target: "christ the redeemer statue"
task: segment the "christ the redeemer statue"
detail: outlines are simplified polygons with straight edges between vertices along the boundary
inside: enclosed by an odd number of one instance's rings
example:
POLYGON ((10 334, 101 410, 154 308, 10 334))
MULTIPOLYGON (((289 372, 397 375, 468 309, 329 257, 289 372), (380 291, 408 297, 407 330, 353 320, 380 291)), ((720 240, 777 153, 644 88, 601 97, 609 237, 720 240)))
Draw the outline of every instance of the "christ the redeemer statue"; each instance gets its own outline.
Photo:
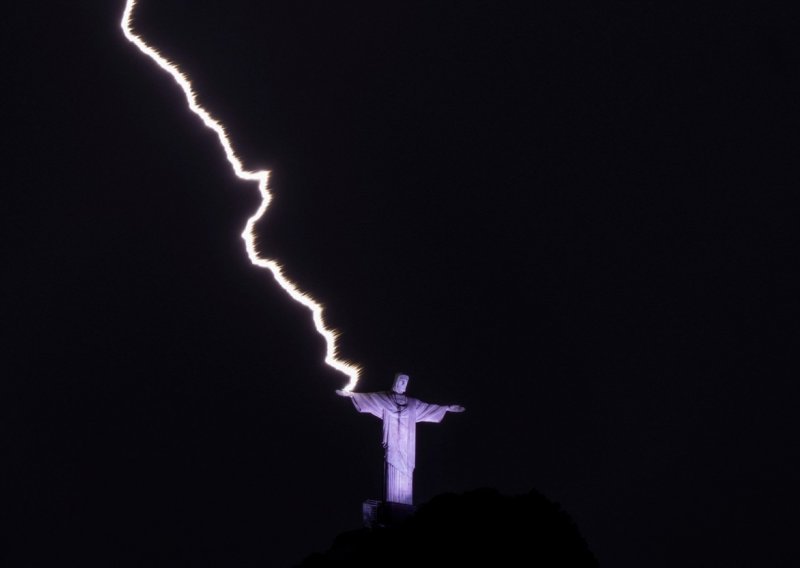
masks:
POLYGON ((383 420, 383 446, 385 450, 385 501, 411 505, 413 494, 413 473, 415 462, 416 422, 440 422, 447 412, 464 412, 464 407, 457 405, 439 405, 422 402, 405 394, 409 378, 406 374, 397 374, 391 391, 368 393, 356 393, 340 390, 335 391, 341 396, 349 397, 359 412, 371 414, 383 420))

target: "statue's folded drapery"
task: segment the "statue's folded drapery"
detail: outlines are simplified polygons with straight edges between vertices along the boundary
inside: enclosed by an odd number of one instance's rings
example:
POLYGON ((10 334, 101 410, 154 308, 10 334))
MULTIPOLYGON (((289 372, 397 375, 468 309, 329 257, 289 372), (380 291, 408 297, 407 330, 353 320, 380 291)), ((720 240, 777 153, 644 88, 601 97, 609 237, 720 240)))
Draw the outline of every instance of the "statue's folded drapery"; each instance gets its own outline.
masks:
POLYGON ((412 483, 415 464, 416 422, 441 422, 448 410, 448 406, 426 403, 414 398, 395 392, 377 392, 375 393, 351 393, 352 401, 359 412, 371 414, 383 420, 383 446, 385 450, 386 474, 386 500, 399 503, 412 504, 412 483))

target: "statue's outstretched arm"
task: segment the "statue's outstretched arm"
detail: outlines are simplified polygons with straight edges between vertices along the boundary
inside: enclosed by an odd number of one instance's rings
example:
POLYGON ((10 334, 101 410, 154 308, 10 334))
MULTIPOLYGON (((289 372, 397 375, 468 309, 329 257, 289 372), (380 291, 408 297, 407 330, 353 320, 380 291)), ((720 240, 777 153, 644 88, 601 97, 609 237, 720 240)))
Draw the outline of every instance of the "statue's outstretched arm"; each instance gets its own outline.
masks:
POLYGON ((449 413, 450 412, 460 413, 465 411, 464 407, 460 405, 448 405, 447 409, 449 413))
POLYGON ((337 395, 344 397, 352 397, 353 393, 349 391, 341 390, 343 389, 339 389, 335 391, 337 395))

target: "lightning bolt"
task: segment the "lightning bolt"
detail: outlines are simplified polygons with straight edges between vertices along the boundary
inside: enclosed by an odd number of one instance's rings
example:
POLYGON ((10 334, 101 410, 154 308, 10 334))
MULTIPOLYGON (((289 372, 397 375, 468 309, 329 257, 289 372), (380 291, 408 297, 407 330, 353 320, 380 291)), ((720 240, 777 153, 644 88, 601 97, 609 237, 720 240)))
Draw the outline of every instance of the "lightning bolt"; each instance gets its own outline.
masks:
POLYGON ((338 333, 326 325, 323 315, 323 306, 286 277, 280 264, 273 259, 261 257, 256 250, 255 224, 264 216, 272 200, 272 195, 268 187, 269 170, 248 171, 244 168, 222 124, 213 117, 199 102, 188 77, 173 63, 168 60, 133 31, 132 22, 137 0, 126 0, 121 23, 122 32, 127 40, 133 44, 145 55, 171 76, 184 93, 189 110, 199 117, 205 126, 214 132, 235 175, 240 179, 257 183, 258 190, 261 197, 261 202, 257 210, 248 220, 241 236, 244 241, 247 255, 253 265, 269 270, 277 283, 294 301, 304 306, 311 312, 313 323, 318 334, 323 337, 326 347, 325 363, 348 377, 350 382, 343 389, 350 392, 357 384, 360 372, 360 368, 338 357, 337 339, 338 333))

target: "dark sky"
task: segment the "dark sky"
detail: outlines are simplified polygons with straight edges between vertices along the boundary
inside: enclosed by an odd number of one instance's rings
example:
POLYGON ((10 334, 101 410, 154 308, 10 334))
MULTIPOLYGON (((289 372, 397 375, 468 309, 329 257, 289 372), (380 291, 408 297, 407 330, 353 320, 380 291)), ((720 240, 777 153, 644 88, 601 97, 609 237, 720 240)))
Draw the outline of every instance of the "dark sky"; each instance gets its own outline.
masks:
MULTIPOLYGON (((290 278, 327 305, 327 321, 341 332, 342 355, 365 368, 359 391, 387 389, 397 370, 411 375, 410 393, 429 402, 462 403, 468 412, 419 428, 415 500, 487 486, 512 494, 536 489, 568 510, 604 567, 787 566, 796 561, 798 426, 800 107, 800 16, 776 3, 728 2, 716 9, 680 3, 572 0, 531 7, 483 2, 261 2, 218 0, 141 0, 136 29, 191 75, 203 104, 226 125, 247 167, 272 169, 273 207, 258 228, 260 250, 283 263, 290 278)), ((124 1, 17 3, 3 17, 4 160, 2 239, 0 421, 3 515, 12 522, 8 565, 286 566, 328 546, 336 534, 359 526, 361 501, 381 494, 380 423, 333 394, 346 380, 322 364, 324 347, 304 309, 292 303, 264 272, 249 265, 238 234, 259 201, 254 186, 235 180, 212 134, 187 110, 175 84, 122 38, 118 24, 124 1)))

